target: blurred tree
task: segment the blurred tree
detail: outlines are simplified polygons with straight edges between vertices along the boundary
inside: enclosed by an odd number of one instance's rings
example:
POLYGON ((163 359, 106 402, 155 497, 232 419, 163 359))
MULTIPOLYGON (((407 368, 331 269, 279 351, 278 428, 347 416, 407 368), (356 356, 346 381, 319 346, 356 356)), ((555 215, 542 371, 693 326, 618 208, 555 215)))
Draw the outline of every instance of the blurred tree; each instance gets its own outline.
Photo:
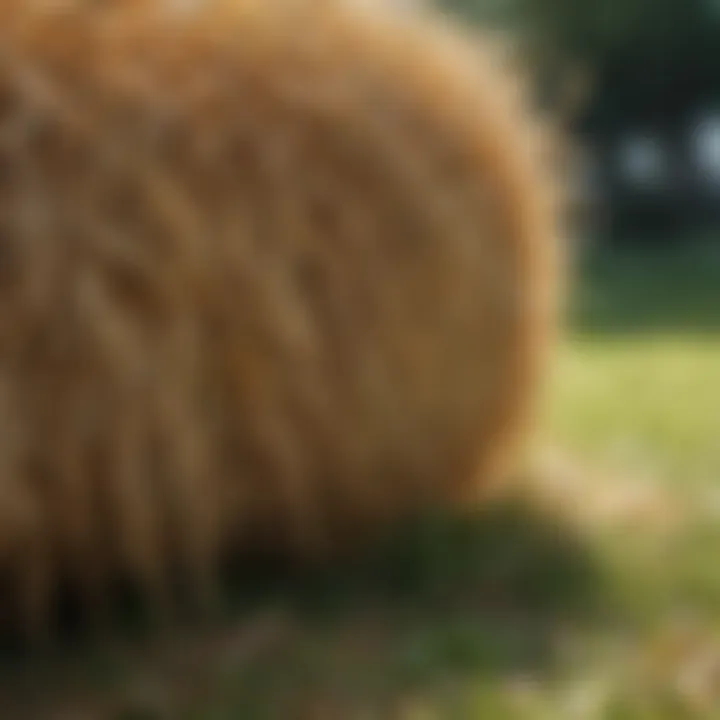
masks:
POLYGON ((472 20, 509 26, 524 36, 543 97, 556 107, 565 104, 569 79, 588 78, 590 92, 582 100, 581 111, 571 118, 573 128, 590 141, 597 163, 599 183, 614 227, 621 231, 647 228, 654 239, 664 232, 677 235, 677 229, 695 221, 703 215, 698 210, 698 175, 688 152, 690 132, 698 118, 709 111, 720 112, 720 0, 500 0, 437 0, 446 7, 464 14, 472 20), (646 189, 635 187, 619 171, 618 153, 628 135, 659 138, 665 149, 672 172, 672 181, 646 189))
POLYGON ((720 99, 720 0, 541 0, 441 0, 445 6, 463 13, 473 19, 512 25, 526 35, 544 65, 543 70, 556 76, 561 67, 583 68, 589 72, 596 90, 590 114, 595 124, 610 125, 644 122, 685 122, 687 113, 720 99))

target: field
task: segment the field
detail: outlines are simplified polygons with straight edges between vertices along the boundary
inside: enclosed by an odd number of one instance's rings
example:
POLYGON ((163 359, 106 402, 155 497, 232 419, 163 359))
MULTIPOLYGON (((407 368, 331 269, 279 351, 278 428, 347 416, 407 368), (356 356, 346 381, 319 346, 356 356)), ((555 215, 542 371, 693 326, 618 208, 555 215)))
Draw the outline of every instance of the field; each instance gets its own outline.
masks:
POLYGON ((413 525, 345 569, 300 580, 257 577, 249 594, 245 586, 228 623, 140 652, 115 645, 101 654, 82 650, 70 662, 50 661, 44 668, 9 665, 0 670, 0 689, 12 689, 1 717, 30 717, 33 707, 56 702, 73 710, 59 717, 333 720, 396 719, 660 720, 720 717, 720 244, 675 249, 594 253, 579 269, 570 310, 568 339, 559 351, 532 476, 520 483, 525 501, 505 501, 477 522, 430 518, 413 525))

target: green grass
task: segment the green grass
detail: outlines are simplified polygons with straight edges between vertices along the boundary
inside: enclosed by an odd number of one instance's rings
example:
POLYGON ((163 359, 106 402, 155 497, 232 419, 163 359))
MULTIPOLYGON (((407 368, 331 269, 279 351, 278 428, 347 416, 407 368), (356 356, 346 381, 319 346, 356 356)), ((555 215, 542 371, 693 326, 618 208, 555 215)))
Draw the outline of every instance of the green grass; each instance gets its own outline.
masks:
POLYGON ((15 665, 4 674, 5 687, 12 685, 15 705, 1 717, 27 717, 31 700, 60 694, 89 710, 89 717, 169 717, 206 719, 422 719, 641 720, 720 718, 720 249, 720 245, 652 254, 608 253, 589 258, 580 269, 571 311, 569 338, 560 351, 549 395, 542 442, 571 459, 574 476, 565 488, 569 519, 577 511, 596 515, 604 492, 618 498, 618 507, 581 531, 528 503, 505 503, 477 521, 432 519, 417 522, 340 571, 276 583, 272 576, 256 580, 254 598, 219 629, 203 630, 140 658, 137 651, 114 650, 25 672, 15 665), (641 502, 661 510, 624 518, 623 510, 641 481, 650 498, 641 502), (112 690, 129 687, 140 694, 134 711, 125 694, 115 703, 112 690), (673 523, 655 522, 663 507, 673 523))
POLYGON ((714 245, 693 245, 673 250, 607 254, 589 258, 577 274, 575 299, 570 303, 570 337, 555 369, 550 426, 566 446, 594 456, 616 454, 618 460, 645 461, 663 478, 672 478, 685 484, 720 479, 720 241, 714 245))

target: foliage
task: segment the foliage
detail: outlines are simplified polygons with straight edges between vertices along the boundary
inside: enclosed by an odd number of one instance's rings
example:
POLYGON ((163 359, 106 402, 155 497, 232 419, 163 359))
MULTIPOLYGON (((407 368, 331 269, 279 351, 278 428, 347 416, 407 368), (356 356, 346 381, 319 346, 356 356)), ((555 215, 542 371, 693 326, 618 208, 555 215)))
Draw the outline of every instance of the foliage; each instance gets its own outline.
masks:
POLYGON ((521 29, 544 48, 546 56, 554 61, 578 63, 590 70, 597 92, 592 114, 597 122, 612 125, 630 120, 677 121, 697 106, 720 99, 720 54, 716 50, 720 36, 720 4, 715 0, 626 0, 622 3, 593 0, 444 0, 447 6, 465 13, 473 19, 498 19, 521 29))

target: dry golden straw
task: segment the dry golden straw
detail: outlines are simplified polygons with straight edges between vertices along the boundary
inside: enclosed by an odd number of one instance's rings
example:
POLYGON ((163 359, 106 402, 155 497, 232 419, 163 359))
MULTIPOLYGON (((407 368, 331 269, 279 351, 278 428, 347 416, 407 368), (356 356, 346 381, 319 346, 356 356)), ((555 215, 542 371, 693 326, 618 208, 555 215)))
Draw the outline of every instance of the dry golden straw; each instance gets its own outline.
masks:
POLYGON ((515 457, 554 325, 558 246, 554 181, 521 86, 488 45, 427 14, 392 12, 379 3, 319 0, 74 1, 4 0, 0 13, 0 612, 32 632, 43 630, 59 586, 72 587, 90 608, 100 605, 117 579, 131 580, 151 603, 165 603, 175 576, 184 577, 199 599, 209 595, 221 559, 262 542, 308 557, 427 504, 467 503, 515 457))

